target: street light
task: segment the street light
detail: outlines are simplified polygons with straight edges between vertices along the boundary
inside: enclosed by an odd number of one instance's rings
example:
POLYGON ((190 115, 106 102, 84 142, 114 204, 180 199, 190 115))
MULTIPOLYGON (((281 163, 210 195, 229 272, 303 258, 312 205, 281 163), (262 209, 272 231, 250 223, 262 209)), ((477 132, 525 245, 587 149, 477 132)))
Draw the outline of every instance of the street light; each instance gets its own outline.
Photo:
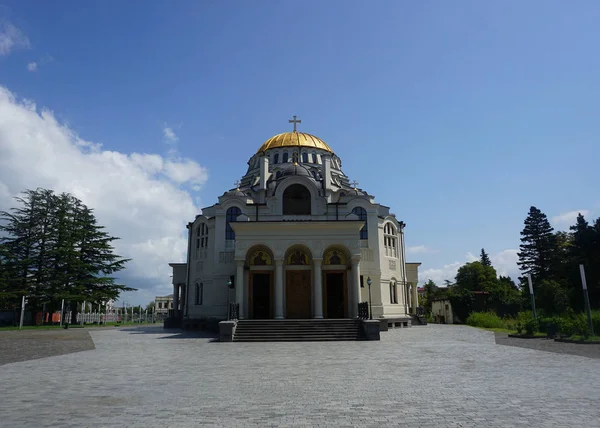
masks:
POLYGON ((227 293, 227 319, 229 322, 230 318, 230 291, 232 287, 233 283, 232 284, 231 276, 228 280, 227 285, 228 286, 227 293))
POLYGON ((369 319, 372 320, 372 310, 371 293, 371 287, 372 281, 370 277, 370 275, 367 280, 368 289, 369 297, 369 319))

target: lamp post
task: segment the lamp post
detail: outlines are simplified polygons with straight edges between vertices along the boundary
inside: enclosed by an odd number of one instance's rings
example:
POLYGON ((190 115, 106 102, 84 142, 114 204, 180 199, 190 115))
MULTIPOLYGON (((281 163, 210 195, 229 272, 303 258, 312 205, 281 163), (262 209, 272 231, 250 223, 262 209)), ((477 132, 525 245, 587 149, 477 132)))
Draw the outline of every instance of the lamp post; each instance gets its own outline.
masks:
POLYGON ((369 297, 369 319, 372 320, 372 309, 371 292, 371 287, 372 281, 370 277, 370 275, 367 280, 368 289, 369 297))
POLYGON ((232 287, 232 281, 230 277, 227 283, 228 288, 227 289, 227 319, 229 322, 230 318, 230 291, 232 287))

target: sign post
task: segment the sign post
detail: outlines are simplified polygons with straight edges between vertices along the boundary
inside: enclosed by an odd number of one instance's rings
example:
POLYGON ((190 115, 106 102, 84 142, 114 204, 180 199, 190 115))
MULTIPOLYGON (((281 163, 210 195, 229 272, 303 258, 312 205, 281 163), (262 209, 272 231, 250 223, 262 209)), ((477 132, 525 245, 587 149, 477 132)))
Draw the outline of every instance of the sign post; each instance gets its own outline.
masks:
POLYGON ((64 299, 62 299, 61 306, 60 323, 61 328, 63 324, 64 310, 64 299))
POLYGON ((583 290, 586 309, 589 327, 591 335, 593 336, 595 335, 594 331, 590 305, 588 293, 586 280, 584 266, 583 264, 579 264, 583 290))
POLYGON ((23 325, 24 317, 24 313, 26 301, 25 296, 23 296, 22 299, 21 311, 20 320, 19 329, 22 329, 23 325))
POLYGON ((537 320, 537 316, 536 312, 535 301, 534 293, 532 283, 531 274, 527 274, 529 289, 530 292, 532 309, 534 320, 537 320))

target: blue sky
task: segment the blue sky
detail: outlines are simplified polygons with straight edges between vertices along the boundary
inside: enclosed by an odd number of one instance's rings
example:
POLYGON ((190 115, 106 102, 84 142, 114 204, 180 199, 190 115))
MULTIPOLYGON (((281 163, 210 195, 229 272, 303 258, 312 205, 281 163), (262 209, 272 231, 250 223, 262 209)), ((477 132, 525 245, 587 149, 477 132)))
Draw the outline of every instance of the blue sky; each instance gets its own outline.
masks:
MULTIPOLYGON (((600 3, 593 1, 417 2, 395 1, 239 1, 49 2, 0 0, 0 28, 17 29, 20 42, 3 49, 0 35, 0 84, 23 106, 23 98, 52 111, 56 121, 86 141, 102 144, 103 153, 146 153, 168 158, 171 149, 182 159, 194 160, 200 179, 175 180, 176 188, 188 193, 197 206, 210 205, 245 172, 247 160, 268 137, 291 129, 286 120, 296 113, 303 122, 298 129, 320 136, 342 158, 344 172, 405 221, 410 260, 423 262, 421 273, 440 281, 484 247, 497 259, 501 271, 516 274, 515 255, 523 222, 531 204, 537 206, 562 229, 574 218, 573 211, 584 210, 591 219, 600 216, 598 118, 600 59, 598 55, 600 3)), ((182 228, 190 211, 169 210, 182 228)), ((11 194, 18 186, 13 174, 3 182, 11 194)), ((68 188, 73 182, 56 180, 51 183, 68 188)), ((80 188, 94 188, 81 178, 80 188)))

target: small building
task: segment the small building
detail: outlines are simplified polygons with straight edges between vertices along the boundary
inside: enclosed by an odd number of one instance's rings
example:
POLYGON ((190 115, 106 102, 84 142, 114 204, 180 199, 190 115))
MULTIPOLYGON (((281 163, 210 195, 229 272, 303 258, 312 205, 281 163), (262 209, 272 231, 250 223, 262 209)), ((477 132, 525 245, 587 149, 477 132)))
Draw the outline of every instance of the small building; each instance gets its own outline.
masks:
POLYGON ((173 308, 173 294, 165 296, 155 296, 155 312, 157 320, 164 320, 168 315, 168 310, 173 308))
POLYGON ((446 299, 434 299, 432 302, 432 316, 435 323, 446 324, 454 324, 460 322, 453 312, 452 307, 450 300, 446 299))

